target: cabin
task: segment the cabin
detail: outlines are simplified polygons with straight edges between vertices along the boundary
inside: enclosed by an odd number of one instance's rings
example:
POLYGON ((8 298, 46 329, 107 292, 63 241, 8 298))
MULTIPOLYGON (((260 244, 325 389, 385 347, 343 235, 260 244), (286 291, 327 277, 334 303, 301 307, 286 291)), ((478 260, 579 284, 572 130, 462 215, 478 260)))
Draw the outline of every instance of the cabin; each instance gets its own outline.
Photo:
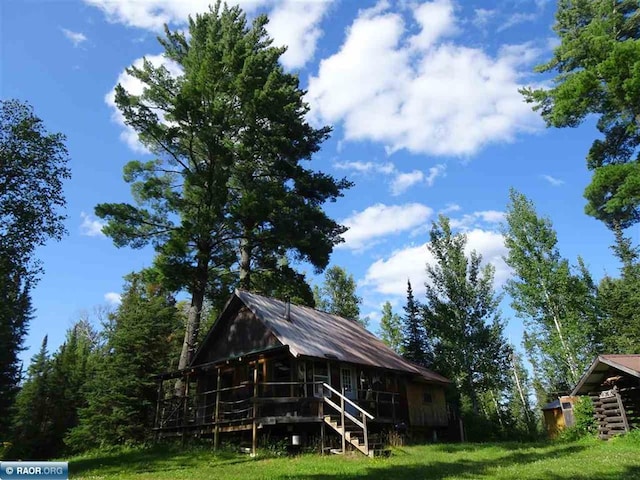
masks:
POLYGON ((561 396, 554 401, 547 404, 542 408, 543 414, 543 419, 549 438, 556 438, 562 430, 575 424, 575 419, 573 411, 573 407, 578 398, 573 396, 561 396))
POLYGON ((357 322, 310 308, 240 290, 236 290, 198 348, 189 367, 185 370, 158 375, 158 399, 154 429, 157 437, 172 436, 211 438, 217 448, 221 436, 242 433, 251 437, 251 449, 254 454, 259 436, 287 439, 291 445, 318 444, 322 452, 328 450, 343 453, 349 448, 371 456, 384 452, 382 437, 390 432, 413 432, 433 438, 446 438, 452 410, 445 401, 445 389, 451 382, 447 378, 402 358, 357 322), (176 382, 181 382, 182 388, 175 388, 176 382))
POLYGON ((598 424, 598 432, 601 439, 607 440, 613 436, 628 432, 632 429, 640 428, 640 353, 630 355, 601 355, 597 357, 572 391, 571 395, 588 395, 592 400, 594 407, 594 415, 598 424))

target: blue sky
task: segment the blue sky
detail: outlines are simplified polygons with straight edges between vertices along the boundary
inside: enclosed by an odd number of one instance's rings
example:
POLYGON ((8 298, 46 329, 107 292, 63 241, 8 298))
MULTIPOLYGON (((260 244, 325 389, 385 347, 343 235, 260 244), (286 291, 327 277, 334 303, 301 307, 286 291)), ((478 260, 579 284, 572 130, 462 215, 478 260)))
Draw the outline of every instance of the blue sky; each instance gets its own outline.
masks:
MULTIPOLYGON (((336 203, 327 205, 327 211, 350 228, 330 263, 344 267, 355 276, 363 300, 362 313, 371 317, 371 329, 376 332, 381 304, 388 299, 399 312, 404 302, 407 277, 420 297, 424 287, 424 266, 429 259, 425 245, 430 224, 441 211, 450 216, 456 228, 467 233, 469 244, 496 266, 496 287, 501 288, 510 273, 500 258, 505 253, 499 229, 510 186, 533 198, 539 212, 550 216, 557 230, 562 254, 574 261, 581 253, 597 280, 607 273, 616 274, 618 266, 608 247, 614 239, 602 224, 584 214, 583 190, 590 177, 583 160, 596 132, 592 122, 575 129, 547 129, 516 92, 523 85, 542 85, 548 78, 531 73, 532 67, 548 58, 556 41, 552 29, 555 2, 547 0, 458 1, 450 0, 388 2, 257 0, 239 2, 251 16, 264 11, 272 17, 269 30, 276 43, 291 46, 282 59, 284 68, 298 73, 312 108, 311 121, 333 125, 335 132, 312 161, 313 168, 349 178, 357 184, 336 203)), ((33 293, 35 311, 23 358, 29 358, 47 333, 51 351, 63 341, 65 330, 83 314, 95 319, 94 306, 116 304, 126 274, 149 265, 154 254, 149 250, 116 249, 102 233, 92 208, 100 202, 130 201, 129 188, 121 178, 124 163, 147 156, 115 112, 110 95, 117 81, 132 91, 140 87, 123 73, 125 68, 145 56, 156 62, 164 62, 156 37, 165 22, 182 29, 187 15, 206 10, 206 0, 156 0, 8 1, 0 3, 0 96, 28 100, 49 130, 66 133, 73 177, 66 185, 68 237, 37 250, 46 272, 33 293)), ((510 340, 520 344, 522 321, 514 317, 505 298, 503 311, 510 340)))

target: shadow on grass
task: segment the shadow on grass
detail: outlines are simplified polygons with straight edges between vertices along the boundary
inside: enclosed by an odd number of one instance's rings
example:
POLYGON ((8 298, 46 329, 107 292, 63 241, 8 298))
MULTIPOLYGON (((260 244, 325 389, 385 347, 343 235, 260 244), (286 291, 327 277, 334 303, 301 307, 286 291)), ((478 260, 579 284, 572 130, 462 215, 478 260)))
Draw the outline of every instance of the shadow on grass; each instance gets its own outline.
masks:
MULTIPOLYGON (((556 459, 575 454, 585 449, 584 446, 575 445, 557 448, 552 451, 544 451, 544 445, 537 447, 533 444, 527 447, 529 451, 515 451, 497 458, 482 460, 453 459, 449 462, 425 460, 419 464, 411 465, 373 465, 366 469, 366 473, 360 472, 356 474, 324 474, 304 475, 295 477, 304 480, 348 480, 363 479, 442 480, 450 478, 465 478, 472 479, 493 478, 502 469, 509 467, 514 467, 523 474, 518 477, 546 480, 603 480, 640 479, 640 466, 626 466, 623 471, 612 468, 611 474, 593 473, 588 473, 588 465, 582 465, 585 471, 579 472, 553 473, 533 471, 527 473, 528 465, 540 461, 547 460, 551 457, 556 459)), ((465 450, 465 445, 451 445, 444 447, 456 452, 461 452, 465 450)), ((466 444, 466 450, 473 449, 473 445, 466 444)), ((478 443, 475 448, 482 448, 478 443)), ((289 478, 285 475, 279 478, 289 478)), ((523 444, 518 444, 521 449, 523 444)))
POLYGON ((242 456, 236 452, 223 450, 215 452, 209 449, 181 449, 159 445, 145 449, 118 450, 108 451, 103 454, 99 453, 82 458, 69 460, 69 470, 72 478, 93 471, 99 471, 100 475, 108 476, 120 473, 146 473, 174 471, 210 464, 221 465, 231 465, 253 460, 246 456, 242 456))

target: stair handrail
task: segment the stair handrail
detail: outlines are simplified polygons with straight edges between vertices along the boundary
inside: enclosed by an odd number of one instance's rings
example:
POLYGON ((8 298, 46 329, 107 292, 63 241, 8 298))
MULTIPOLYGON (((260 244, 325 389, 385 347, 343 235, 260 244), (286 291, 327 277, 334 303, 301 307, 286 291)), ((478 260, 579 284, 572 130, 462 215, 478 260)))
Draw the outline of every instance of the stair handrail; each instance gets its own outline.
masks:
POLYGON ((338 396, 346 402, 354 407, 362 414, 372 420, 375 418, 374 416, 365 410, 355 403, 350 399, 332 387, 326 383, 323 383, 322 386, 338 396))

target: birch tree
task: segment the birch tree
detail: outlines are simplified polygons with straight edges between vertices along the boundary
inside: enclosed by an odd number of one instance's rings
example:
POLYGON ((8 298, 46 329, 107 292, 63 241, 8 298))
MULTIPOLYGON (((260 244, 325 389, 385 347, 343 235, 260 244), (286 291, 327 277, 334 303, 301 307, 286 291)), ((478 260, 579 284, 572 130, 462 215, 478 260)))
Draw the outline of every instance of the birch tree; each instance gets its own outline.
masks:
POLYGON ((538 379, 548 390, 558 388, 558 384, 568 388, 576 383, 596 352, 598 344, 598 313, 595 306, 597 290, 584 263, 580 259, 578 272, 574 273, 568 261, 561 257, 557 244, 557 236, 550 219, 538 217, 532 202, 522 194, 512 189, 510 193, 510 202, 507 208, 506 225, 503 233, 508 251, 505 261, 514 271, 514 276, 507 282, 506 289, 512 300, 511 304, 518 317, 523 318, 525 326, 524 345, 538 379))

